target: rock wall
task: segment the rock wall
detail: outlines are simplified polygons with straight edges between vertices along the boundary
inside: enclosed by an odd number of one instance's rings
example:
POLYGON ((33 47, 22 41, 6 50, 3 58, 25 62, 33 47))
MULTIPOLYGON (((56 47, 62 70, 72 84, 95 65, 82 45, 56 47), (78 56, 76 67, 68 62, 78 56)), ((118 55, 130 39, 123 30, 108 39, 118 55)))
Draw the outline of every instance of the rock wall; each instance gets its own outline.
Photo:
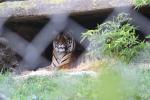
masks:
POLYGON ((14 71, 15 67, 17 67, 19 64, 18 60, 16 56, 16 54, 9 46, 9 42, 4 38, 0 37, 0 72, 2 72, 2 73, 6 71, 14 71))
POLYGON ((2 17, 19 16, 29 16, 44 15, 49 16, 55 14, 69 13, 70 14, 79 14, 92 11, 99 11, 103 10, 112 9, 116 7, 122 7, 129 6, 133 6, 133 0, 125 0, 125 2, 120 2, 120 0, 63 0, 64 2, 59 3, 51 2, 54 0, 29 0, 25 1, 21 1, 7 2, 0 3, 0 16, 2 17))

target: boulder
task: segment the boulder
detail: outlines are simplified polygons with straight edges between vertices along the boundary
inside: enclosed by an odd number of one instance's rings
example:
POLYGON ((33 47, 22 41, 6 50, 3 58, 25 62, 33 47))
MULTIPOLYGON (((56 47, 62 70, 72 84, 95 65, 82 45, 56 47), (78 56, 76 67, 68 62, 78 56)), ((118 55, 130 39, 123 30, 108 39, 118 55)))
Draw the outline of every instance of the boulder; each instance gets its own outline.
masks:
POLYGON ((0 37, 0 72, 3 73, 7 71, 14 71, 15 67, 19 66, 18 65, 18 61, 16 55, 16 54, 9 46, 8 41, 4 38, 0 37))

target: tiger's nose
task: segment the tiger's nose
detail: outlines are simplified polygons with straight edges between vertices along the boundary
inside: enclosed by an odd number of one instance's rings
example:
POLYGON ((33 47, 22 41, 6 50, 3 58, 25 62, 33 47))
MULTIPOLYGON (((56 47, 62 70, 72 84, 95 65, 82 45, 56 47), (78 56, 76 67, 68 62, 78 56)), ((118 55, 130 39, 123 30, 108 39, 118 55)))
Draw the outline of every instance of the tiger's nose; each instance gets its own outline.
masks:
POLYGON ((65 45, 60 45, 57 47, 61 48, 65 48, 65 45))
POLYGON ((65 49, 65 45, 60 45, 58 46, 59 48, 59 52, 65 52, 66 50, 65 49))

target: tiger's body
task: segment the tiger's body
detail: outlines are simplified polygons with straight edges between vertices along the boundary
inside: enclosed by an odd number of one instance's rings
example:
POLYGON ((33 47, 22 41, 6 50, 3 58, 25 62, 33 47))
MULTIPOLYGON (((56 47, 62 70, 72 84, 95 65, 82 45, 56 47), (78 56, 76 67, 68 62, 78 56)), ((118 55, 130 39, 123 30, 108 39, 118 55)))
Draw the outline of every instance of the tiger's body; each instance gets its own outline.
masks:
POLYGON ((54 67, 59 68, 71 68, 72 66, 73 60, 74 62, 74 58, 73 55, 74 57, 75 46, 75 42, 73 38, 70 33, 63 33, 59 34, 53 42, 53 52, 52 56, 53 56, 52 58, 51 67, 56 68, 54 67))

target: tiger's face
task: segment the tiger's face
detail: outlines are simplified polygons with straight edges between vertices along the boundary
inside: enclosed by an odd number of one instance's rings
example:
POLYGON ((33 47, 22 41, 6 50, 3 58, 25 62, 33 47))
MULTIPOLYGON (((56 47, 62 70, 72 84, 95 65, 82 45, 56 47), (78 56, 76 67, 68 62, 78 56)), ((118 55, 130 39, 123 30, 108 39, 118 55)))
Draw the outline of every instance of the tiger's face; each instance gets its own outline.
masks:
POLYGON ((53 49, 58 53, 65 53, 72 52, 74 49, 75 43, 74 45, 74 40, 70 33, 64 33, 57 35, 57 36, 53 42, 53 49))

